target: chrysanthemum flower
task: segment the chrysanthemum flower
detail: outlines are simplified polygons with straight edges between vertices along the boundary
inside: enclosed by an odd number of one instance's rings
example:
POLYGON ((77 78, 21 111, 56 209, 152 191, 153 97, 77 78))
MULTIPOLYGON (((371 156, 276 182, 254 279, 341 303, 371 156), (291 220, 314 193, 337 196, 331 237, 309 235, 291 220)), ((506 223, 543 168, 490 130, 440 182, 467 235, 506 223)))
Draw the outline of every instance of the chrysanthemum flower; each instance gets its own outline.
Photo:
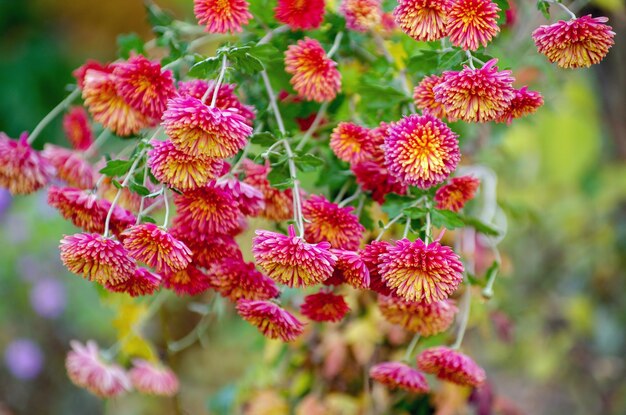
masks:
POLYGON ((448 14, 446 30, 452 44, 461 47, 465 50, 477 50, 481 45, 485 47, 500 30, 497 23, 499 8, 495 3, 490 0, 456 0, 452 2, 448 14))
POLYGON ((498 71, 496 64, 498 59, 491 59, 480 69, 471 69, 466 66, 461 72, 447 71, 443 73, 441 82, 434 86, 435 100, 441 103, 448 118, 459 119, 468 122, 486 122, 494 120, 509 107, 515 95, 512 83, 511 71, 498 71))
POLYGON ((440 120, 430 115, 420 116, 414 114, 404 118, 389 128, 389 135, 385 140, 385 157, 386 165, 391 175, 397 177, 404 183, 426 189, 442 182, 455 170, 460 158, 457 136, 447 125, 440 120))
POLYGON ((519 89, 515 89, 515 95, 508 108, 501 113, 496 120, 498 122, 510 124, 514 119, 534 113, 537 109, 543 105, 544 101, 542 96, 539 92, 533 91, 529 91, 526 86, 519 89))
POLYGON ((247 300, 243 299, 238 301, 237 306, 237 311, 242 318, 258 328, 263 335, 271 339, 281 339, 282 341, 289 342, 295 340, 304 331, 304 325, 294 316, 273 302, 267 301, 247 300))
POLYGON ((179 386, 179 382, 175 373, 170 369, 161 364, 157 364, 141 359, 134 359, 132 368, 129 372, 130 379, 135 389, 141 393, 162 396, 173 396, 178 392, 179 386))
POLYGON ((368 159, 374 151, 374 143, 369 130, 362 126, 349 122, 340 122, 332 132, 330 140, 330 147, 338 158, 349 163, 357 163, 368 159))
POLYGON ((437 209, 447 209, 456 212, 460 211, 469 200, 473 199, 476 192, 480 184, 480 180, 471 176, 463 176, 461 177, 456 177, 451 179, 449 184, 447 184, 438 189, 435 195, 434 199, 437 203, 437 209))
POLYGON ((216 181, 216 187, 223 188, 228 188, 238 202, 242 214, 249 216, 258 216, 265 208, 265 204, 264 197, 260 190, 246 183, 233 178, 224 178, 216 181))
POLYGON ((321 291, 317 293, 308 295, 304 298, 304 302, 301 306, 301 313, 312 321, 321 322, 337 322, 343 319, 350 309, 343 296, 334 294, 330 292, 321 291))
POLYGON ((66 136, 74 149, 83 151, 88 149, 94 141, 94 135, 89 123, 88 115, 85 109, 79 106, 75 106, 70 108, 63 118, 63 128, 66 136))
POLYGON ((445 331, 452 325, 455 316, 458 310, 453 301, 449 300, 445 300, 434 302, 429 304, 417 302, 408 302, 396 297, 379 296, 378 300, 379 308, 385 319, 391 323, 400 325, 406 330, 418 333, 423 336, 432 336, 445 331))
POLYGON ((12 140, 5 134, 0 131, 0 186, 9 190, 13 195, 22 194, 28 194, 36 191, 48 184, 49 180, 54 176, 55 170, 53 166, 35 150, 31 146, 27 140, 27 134, 23 133, 18 140, 12 140))
MULTIPOLYGON (((436 100, 433 88, 441 82, 441 77, 436 75, 432 75, 423 78, 420 82, 414 89, 413 94, 414 102, 417 108, 421 109, 424 114, 429 114, 441 119, 446 118, 446 113, 441 103, 436 100)), ((453 121, 455 120, 448 117, 448 121, 453 121)))
POLYGON ((446 347, 436 347, 425 350, 417 356, 417 364, 420 370, 435 375, 440 379, 464 386, 480 386, 484 381, 486 377, 485 371, 479 366, 469 357, 453 349, 446 347))
POLYGON ((91 165, 79 154, 74 151, 57 146, 52 144, 46 143, 41 154, 56 170, 56 176, 60 179, 66 182, 69 186, 84 189, 90 189, 94 187, 97 176, 91 165))
POLYGON ((256 300, 268 300, 277 297, 280 293, 274 281, 258 271, 253 263, 246 263, 238 259, 226 259, 215 263, 208 271, 208 276, 211 286, 223 296, 235 302, 241 299, 256 300))
POLYGON ((62 262, 70 271, 91 281, 95 281, 103 285, 109 284, 114 285, 121 283, 133 277, 136 269, 136 264, 127 251, 120 242, 94 233, 78 233, 63 238, 60 242, 60 254, 62 262))
POLYGON ((321 242, 316 244, 308 243, 303 239, 296 236, 294 226, 290 225, 288 235, 262 230, 256 231, 256 236, 253 241, 252 251, 258 265, 267 272, 268 276, 278 282, 293 287, 301 287, 314 285, 322 282, 332 275, 337 258, 330 250, 330 242, 321 242))
POLYGON ((165 273, 162 275, 164 287, 172 290, 179 296, 189 295, 193 296, 201 293, 211 288, 208 276, 200 270, 192 263, 182 270, 169 273, 165 273))
POLYGON ((173 236, 184 242, 193 253, 193 263, 198 266, 209 269, 214 264, 225 259, 244 260, 240 249, 233 237, 229 235, 211 234, 205 234, 194 231, 189 231, 177 226, 173 226, 170 230, 173 236))
POLYGON ((369 288, 374 291, 382 295, 388 296, 391 295, 391 291, 382 279, 382 278, 379 272, 379 266, 382 262, 381 261, 380 255, 388 252, 388 250, 392 245, 386 241, 379 241, 375 240, 366 245, 360 252, 360 256, 368 269, 370 274, 370 283, 369 288))
POLYGON ((203 156, 221 158, 227 158, 234 155, 245 146, 248 137, 252 133, 252 129, 246 122, 245 118, 234 109, 223 110, 205 105, 198 99, 188 96, 174 98, 169 101, 167 109, 163 116, 163 125, 167 134, 178 149, 192 156, 203 156))
POLYGON ((385 362, 374 365, 370 370, 369 374, 371 378, 393 389, 398 388, 403 389, 409 392, 418 393, 425 393, 429 391, 429 386, 424 375, 415 369, 405 364, 398 362, 385 362))
POLYGON ((110 291, 120 293, 125 293, 133 297, 148 295, 154 294, 160 287, 162 279, 159 275, 155 274, 144 268, 138 267, 135 271, 134 276, 123 282, 115 284, 108 283, 104 286, 110 291))
POLYGON ((373 200, 381 204, 385 202, 386 195, 393 193, 400 195, 404 195, 407 190, 407 185, 401 182, 395 177, 390 174, 385 164, 384 159, 379 162, 373 161, 366 161, 355 164, 351 167, 358 183, 362 190, 370 192, 373 200))
POLYGON ((175 195, 174 200, 177 210, 177 215, 174 220, 174 224, 186 230, 193 230, 197 232, 208 234, 226 234, 236 229, 239 225, 238 221, 240 214, 238 207, 238 203, 228 189, 216 187, 213 181, 210 184, 202 188, 175 195))
MULTIPOLYGON (((248 105, 244 105, 234 93, 237 84, 222 83, 219 88, 217 97, 215 107, 224 110, 232 108, 236 109, 246 120, 247 124, 252 125, 256 116, 254 111, 254 107, 248 105)), ((212 101, 215 85, 215 81, 211 80, 207 81, 198 79, 179 82, 178 91, 181 96, 190 96, 201 100, 206 94, 207 98, 203 103, 209 105, 212 101)))
POLYGON ((206 25, 205 31, 211 33, 242 32, 242 26, 247 24, 249 20, 253 18, 252 14, 249 11, 249 3, 245 0, 194 0, 194 12, 199 24, 206 25))
POLYGON ((87 60, 85 63, 73 71, 72 75, 76 78, 79 89, 83 89, 85 85, 85 78, 89 70, 93 70, 101 72, 105 72, 109 73, 112 72, 112 67, 108 64, 103 64, 97 61, 93 60, 87 60))
POLYGON ((346 18, 346 26, 348 29, 360 32, 366 32, 372 29, 380 23, 382 15, 381 0, 342 0, 339 11, 346 18))
POLYGON ((122 395, 131 390, 132 386, 129 378, 124 370, 119 366, 115 364, 104 362, 100 356, 99 348, 95 342, 90 340, 84 345, 74 340, 70 342, 72 349, 68 354, 65 361, 66 370, 71 381, 76 385, 86 389, 97 396, 104 398, 113 398, 122 395))
POLYGON ((337 68, 337 63, 328 57, 325 51, 321 45, 317 40, 306 37, 304 40, 300 40, 294 45, 290 45, 285 53, 285 68, 287 72, 292 75, 290 82, 296 92, 304 99, 319 102, 331 101, 335 98, 341 87, 341 76, 337 68))
POLYGON ((367 288, 370 286, 370 271, 361 257, 357 252, 339 249, 331 249, 331 252, 337 256, 337 260, 332 278, 337 282, 342 283, 346 283, 358 289, 367 288))
POLYGON ((393 12, 396 22, 405 33, 416 40, 421 41, 432 41, 440 39, 446 36, 446 25, 447 13, 450 7, 450 0, 399 0, 398 5, 393 12))
POLYGON ((274 10, 276 19, 277 20, 288 25, 293 29, 308 30, 318 28, 323 20, 325 9, 325 0, 278 0, 277 6, 274 10))
POLYGON ((448 298, 450 294, 454 292, 463 279, 462 273, 464 269, 459 257, 448 246, 442 246, 439 242, 435 241, 426 246, 421 239, 411 242, 407 239, 403 239, 396 242, 395 246, 389 247, 387 251, 379 256, 381 263, 378 267, 382 279, 394 293, 408 301, 417 302, 424 302, 428 304, 448 298))
POLYGON ((328 241, 333 248, 349 250, 354 250, 358 248, 365 229, 359 222, 358 217, 351 212, 355 209, 351 206, 343 207, 329 201, 323 196, 313 195, 303 203, 302 212, 305 219, 305 239, 310 242, 314 243, 328 241))
POLYGON ((606 25, 607 17, 594 17, 588 15, 577 18, 558 22, 548 26, 543 25, 536 29, 532 35, 539 52, 543 54, 552 62, 563 68, 573 68, 588 67, 599 62, 607 55, 610 48, 614 43, 615 32, 613 32, 611 26, 606 25))
POLYGON ((242 165, 245 175, 244 182, 258 189, 263 195, 265 203, 265 207, 261 212, 261 217, 275 221, 281 221, 289 219, 293 216, 293 208, 292 193, 291 189, 286 189, 281 191, 271 186, 267 178, 268 175, 271 170, 269 163, 262 165, 257 164, 249 160, 245 160, 242 165))

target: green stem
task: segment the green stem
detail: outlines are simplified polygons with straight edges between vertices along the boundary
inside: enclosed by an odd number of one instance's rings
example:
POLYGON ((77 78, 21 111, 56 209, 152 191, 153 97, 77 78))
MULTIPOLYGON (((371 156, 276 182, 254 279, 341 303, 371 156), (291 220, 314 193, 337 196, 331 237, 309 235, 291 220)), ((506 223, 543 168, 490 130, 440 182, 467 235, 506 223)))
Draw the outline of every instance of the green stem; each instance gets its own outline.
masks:
MULTIPOLYGON (((228 64, 227 60, 226 55, 223 55, 222 64, 220 72, 217 80, 214 86, 212 100, 210 105, 211 109, 215 107, 220 88, 223 81, 228 64)), ((204 95, 202 101, 203 103, 208 97, 209 90, 208 88, 204 95)))
POLYGON ((30 144, 32 144, 47 125, 58 115, 63 111, 79 96, 81 92, 79 88, 76 88, 63 100, 48 113, 36 126, 26 141, 30 144))
POLYGON ((167 229, 168 224, 169 220, 170 210, 167 195, 167 188, 163 187, 163 200, 165 207, 165 215, 163 224, 162 228, 167 229))
POLYGON ((411 358, 415 348, 417 345, 421 336, 420 333, 416 333, 413 337, 409 345, 406 350, 403 360, 407 363, 411 363, 411 358))
POLYGON ((467 328, 469 317, 471 305, 471 287, 468 283, 463 299, 463 308, 457 336, 455 343, 450 347, 453 349, 459 349, 461 345, 467 328))
POLYGON ((344 35, 343 30, 336 35, 336 36, 333 44, 331 48, 328 52, 327 54, 328 58, 333 58, 331 57, 335 54, 339 47, 342 39, 344 35))
POLYGON ((306 144, 318 128, 320 124, 326 113, 329 103, 325 101, 320 107, 313 122, 309 128, 305 133, 296 147, 296 151, 302 150, 306 144))

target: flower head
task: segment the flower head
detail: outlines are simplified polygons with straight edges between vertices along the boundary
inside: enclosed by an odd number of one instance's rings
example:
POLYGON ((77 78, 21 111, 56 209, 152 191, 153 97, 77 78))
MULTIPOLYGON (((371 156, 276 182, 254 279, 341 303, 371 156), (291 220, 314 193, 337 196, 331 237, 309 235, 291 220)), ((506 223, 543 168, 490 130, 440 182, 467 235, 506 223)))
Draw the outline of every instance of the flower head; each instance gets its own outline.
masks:
POLYGON ((330 147, 338 158, 351 164, 360 162, 369 159, 375 151, 373 139, 368 129, 359 125, 349 122, 340 122, 331 134, 330 143, 330 147))
POLYGON ((327 292, 322 291, 317 293, 308 295, 304 298, 304 302, 301 306, 301 313, 311 320, 318 322, 337 322, 343 319, 346 314, 351 310, 342 296, 327 292))
MULTIPOLYGON (((434 88, 437 85, 441 82, 441 77, 436 75, 432 75, 423 78, 418 85, 414 88, 413 95, 414 101, 417 108, 421 109, 424 114, 429 114, 440 119, 446 118, 446 113, 441 103, 435 99, 434 88)), ((448 117, 449 122, 455 120, 448 117)))
POLYGON ((434 347, 423 351, 417 358, 417 366, 424 372, 436 375, 440 379, 464 386, 479 386, 484 382, 486 375, 483 369, 479 366, 469 357, 453 349, 446 347, 434 347))
POLYGON ((605 25, 609 18, 603 17, 594 17, 587 15, 577 18, 558 22, 548 26, 543 25, 536 29, 532 35, 539 52, 543 54, 552 62, 563 68, 573 68, 588 67, 599 62, 607 55, 610 48, 614 43, 615 32, 613 32, 611 26, 605 25))
POLYGON ((232 236, 228 235, 214 234, 206 234, 184 230, 186 229, 174 225, 170 230, 173 236, 184 242, 193 253, 193 263, 198 266, 209 269, 214 264, 225 259, 242 260, 243 258, 240 248, 232 236))
POLYGON ((78 153, 72 150, 66 149, 52 144, 46 143, 41 154, 56 170, 56 176, 60 179, 66 182, 69 186, 84 189, 90 189, 94 187, 96 180, 96 174, 91 165, 78 153))
POLYGON ((440 39, 446 35, 446 25, 447 13, 450 7, 450 0, 399 0, 398 5, 394 10, 395 21, 406 34, 419 41, 432 41, 440 39))
POLYGON ((366 32, 372 29, 380 23, 383 13, 380 0, 342 0, 340 7, 340 13, 346 18, 346 26, 348 29, 360 32, 366 32))
POLYGON ((277 297, 280 293, 274 281, 258 271, 253 263, 246 263, 239 259, 227 259, 214 263, 212 267, 208 270, 208 275, 211 286, 223 296, 235 302, 241 299, 258 300, 268 300, 277 297))
POLYGON ((454 292, 462 280, 463 266, 458 256, 450 248, 435 241, 427 245, 419 239, 411 243, 407 238, 396 242, 395 246, 389 247, 387 251, 379 256, 381 263, 378 267, 382 279, 396 295, 412 302, 423 302, 428 304, 448 298, 450 294, 454 292))
MULTIPOLYGON (((245 119, 247 124, 252 125, 255 118, 254 106, 244 105, 234 93, 237 84, 222 83, 219 88, 215 104, 215 107, 224 110, 232 108, 236 109, 245 119)), ((181 96, 190 96, 201 100, 206 94, 207 98, 203 102, 206 106, 211 103, 215 88, 215 81, 211 80, 207 81, 196 79, 195 80, 178 82, 178 91, 181 96)))
POLYGON ((142 359, 134 359, 132 368, 129 372, 129 376, 132 383, 136 390, 142 393, 161 396, 173 396, 178 392, 179 386, 179 382, 175 373, 170 369, 160 364, 155 364, 142 359))
POLYGON ((380 256, 383 254, 388 252, 388 250, 392 245, 386 241, 379 241, 375 240, 366 245, 361 251, 360 255, 366 267, 368 268, 370 277, 370 283, 369 288, 378 293, 386 296, 391 295, 391 291, 382 279, 382 278, 379 272, 379 266, 382 262, 380 256))
POLYGON ((240 215, 238 207, 238 203, 228 189, 216 187, 214 181, 202 188, 175 195, 174 200, 178 213, 173 223, 186 231, 203 233, 208 234, 223 234, 228 233, 238 228, 239 224, 238 219, 240 215))
POLYGON ((495 3, 490 0, 455 0, 449 9, 446 30, 452 44, 461 47, 465 50, 477 50, 481 45, 485 47, 500 30, 497 24, 499 8, 495 3))
POLYGON ((133 226, 128 229, 121 235, 123 244, 131 256, 136 260, 144 263, 156 269, 157 272, 163 272, 168 273, 184 269, 188 266, 192 259, 192 253, 188 247, 165 230, 152 223, 144 223, 133 226))
POLYGON ((381 204, 385 201, 386 195, 393 193, 400 195, 404 195, 407 190, 407 185, 399 180, 391 174, 386 166, 384 160, 376 161, 369 160, 354 164, 351 168, 356 178, 357 182, 363 190, 371 192, 372 199, 381 204))
POLYGON ((260 191, 263 195, 265 206, 261 213, 262 217, 270 220, 279 221, 287 220, 293 216, 292 189, 286 189, 282 191, 272 187, 267 177, 271 169, 268 163, 261 165, 255 163, 249 160, 245 160, 243 164, 243 169, 245 174, 244 183, 248 184, 260 191))
POLYGON ((114 284, 108 283, 104 286, 110 291, 120 293, 125 293, 133 297, 148 295, 154 294, 160 287, 162 280, 160 276, 151 272, 145 268, 139 267, 135 271, 134 276, 123 282, 114 284))
POLYGON ((89 123, 88 115, 85 109, 79 106, 72 106, 63 118, 63 128, 66 136, 74 149, 83 151, 88 149, 94 141, 94 135, 89 123))
POLYGON ((265 208, 265 203, 263 193, 254 187, 246 183, 233 178, 224 178, 216 181, 216 186, 222 188, 228 188, 238 202, 242 214, 249 216, 258 216, 265 208))
POLYGON ((444 300, 431 303, 430 304, 418 302, 408 302, 396 297, 379 296, 378 301, 380 310, 385 319, 391 323, 400 325, 406 330, 418 333, 423 336, 432 336, 445 331, 452 325, 455 315, 458 310, 453 301, 449 300, 444 300))
POLYGON ((510 124, 514 119, 534 113, 537 109, 543 105, 544 101, 542 96, 539 92, 533 91, 529 91, 526 86, 519 89, 514 89, 515 94, 509 106, 500 114, 496 120, 498 122, 510 124))
POLYGON ((249 20, 253 18, 252 14, 248 11, 249 7, 248 1, 244 0, 194 0, 194 12, 199 24, 206 25, 205 31, 211 33, 242 32, 242 26, 247 24, 249 20))
POLYGON ((269 301, 262 301, 241 299, 237 303, 237 311, 242 318, 258 328, 263 335, 271 339, 276 339, 280 338, 282 341, 289 342, 294 340, 303 333, 304 328, 303 324, 294 316, 276 304, 269 301))
POLYGON ((285 54, 285 64, 287 73, 292 74, 291 84, 300 97, 309 100, 320 102, 330 101, 335 98, 341 87, 341 76, 337 68, 337 63, 330 59, 321 45, 318 41, 307 37, 303 40, 299 40, 296 45, 290 45, 285 54))
POLYGON ((207 275, 196 267, 195 264, 189 264, 186 269, 163 274, 163 286, 174 291, 178 296, 189 295, 197 295, 211 288, 211 284, 207 275))
POLYGON ((357 249, 363 236, 365 229, 359 222, 358 217, 352 213, 353 207, 340 207, 339 205, 329 202, 324 196, 313 195, 303 203, 302 212, 305 219, 305 239, 310 242, 314 243, 326 241, 334 248, 350 250, 357 249))
POLYGON ((36 191, 48 184, 49 180, 54 176, 55 170, 50 163, 31 147, 27 140, 27 134, 23 133, 18 140, 12 140, 5 134, 0 131, 0 186, 9 190, 13 195, 20 194, 28 194, 36 191))
POLYGON ((368 288, 370 285, 370 272, 363 259, 357 252, 339 249, 331 249, 331 252, 337 256, 337 260, 332 278, 336 282, 343 283, 347 283, 357 289, 368 288))
POLYGON ((451 179, 449 184, 443 186, 437 190, 434 199, 437 203, 437 209, 447 209, 456 212, 460 211, 468 201, 474 198, 475 193, 480 185, 480 181, 472 176, 464 176, 460 177, 456 177, 451 179))
POLYGON ((279 0, 275 10, 275 16, 277 20, 288 25, 293 29, 308 30, 318 28, 322 22, 324 16, 325 6, 325 0, 279 0))
POLYGON ((260 267, 266 271, 269 277, 278 282, 293 287, 301 287, 314 285, 322 282, 331 276, 337 258, 330 250, 330 242, 321 242, 316 244, 308 243, 303 239, 296 236, 294 226, 290 225, 288 235, 262 230, 256 231, 256 236, 253 241, 253 246, 252 250, 257 263, 260 267))
POLYGON ((417 370, 405 364, 398 362, 385 362, 374 365, 369 372, 371 378, 391 388, 400 388, 415 393, 425 393, 429 391, 429 386, 425 377, 417 370))

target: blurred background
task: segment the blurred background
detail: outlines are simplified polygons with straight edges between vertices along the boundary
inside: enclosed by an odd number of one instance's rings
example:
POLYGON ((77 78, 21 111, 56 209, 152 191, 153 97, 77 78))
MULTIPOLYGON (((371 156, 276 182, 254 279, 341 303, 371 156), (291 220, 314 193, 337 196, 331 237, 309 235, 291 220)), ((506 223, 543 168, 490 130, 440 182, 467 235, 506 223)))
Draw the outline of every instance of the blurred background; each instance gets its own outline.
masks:
MULTIPOLYGON (((589 70, 565 71, 546 64, 529 40, 530 31, 546 21, 529 1, 520 1, 497 53, 514 62, 515 75, 543 92, 547 104, 535 115, 492 133, 493 143, 473 152, 473 159, 494 169, 498 176, 499 200, 507 216, 509 231, 501 246, 505 266, 493 300, 474 306, 466 346, 491 376, 487 393, 495 394, 499 413, 540 414, 626 414, 626 124, 626 14, 622 0, 603 0, 583 5, 577 0, 572 7, 597 15, 607 15, 616 33, 616 44, 605 61, 589 70)), ((169 414, 174 412, 172 400, 131 396, 106 404, 70 384, 64 372, 64 360, 70 339, 95 339, 105 348, 114 343, 133 311, 101 302, 95 286, 67 273, 59 262, 57 245, 61 235, 74 231, 46 202, 45 192, 15 199, 0 191, 0 414, 169 414)), ((88 58, 110 60, 116 57, 116 36, 135 31, 145 40, 152 38, 141 0, 86 1, 26 0, 0 0, 0 129, 13 138, 30 129, 65 96, 64 86, 72 82, 71 72, 88 58)), ((262 361, 271 362, 272 347, 266 347, 261 336, 235 316, 228 306, 220 319, 209 326, 206 344, 191 346, 170 362, 182 376, 182 405, 189 414, 228 413, 236 381, 262 375, 249 369, 262 361)), ((183 337, 198 321, 184 317, 186 303, 173 299, 162 319, 174 338, 183 337)), ((192 0, 159 0, 159 6, 171 10, 178 18, 193 21, 192 0)), ((60 122, 48 128, 35 145, 41 146, 44 141, 63 142, 60 122)))

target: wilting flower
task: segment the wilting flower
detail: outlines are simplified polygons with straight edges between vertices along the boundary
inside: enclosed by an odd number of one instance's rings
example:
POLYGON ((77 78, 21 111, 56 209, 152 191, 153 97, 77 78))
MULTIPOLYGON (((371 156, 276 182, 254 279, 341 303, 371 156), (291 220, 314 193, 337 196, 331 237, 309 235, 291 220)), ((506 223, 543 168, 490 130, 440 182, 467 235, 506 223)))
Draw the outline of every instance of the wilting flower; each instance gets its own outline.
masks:
POLYGON ((366 245, 361 251, 360 255, 366 267, 368 268, 370 277, 370 283, 369 288, 378 293, 386 296, 391 295, 391 291, 382 279, 379 270, 379 266, 382 262, 381 261, 380 255, 387 252, 392 245, 388 242, 375 240, 366 245))
POLYGON ((391 323, 400 325, 406 330, 418 333, 423 336, 432 336, 445 331, 452 325, 455 315, 458 311, 453 301, 449 300, 437 301, 429 304, 420 302, 408 302, 396 297, 379 296, 378 301, 380 311, 387 321, 391 323))
POLYGON ((610 48, 614 43, 615 32, 613 32, 611 26, 606 25, 607 17, 594 17, 588 15, 566 21, 559 21, 549 26, 543 25, 536 29, 532 35, 539 52, 543 54, 552 62, 563 68, 573 68, 588 67, 599 62, 607 55, 610 48))
POLYGON ((320 102, 330 101, 335 98, 341 87, 341 76, 337 68, 337 63, 328 57, 325 51, 318 41, 307 37, 303 40, 299 40, 296 45, 290 45, 285 53, 285 64, 287 73, 293 75, 290 81, 292 86, 299 96, 305 99, 320 102))
POLYGON ((239 259, 227 259, 214 263, 208 272, 208 277, 212 288, 219 292, 222 296, 236 302, 241 299, 258 300, 268 300, 277 297, 280 293, 274 281, 258 271, 253 263, 246 263, 239 259))
POLYGON ((133 258, 155 268, 157 272, 173 272, 186 268, 192 259, 192 253, 188 247, 165 230, 152 223, 144 223, 133 226, 128 229, 121 235, 123 244, 133 258))
POLYGON ((500 30, 497 24, 499 8, 495 3, 490 0, 454 0, 449 8, 446 30, 452 44, 461 47, 465 50, 477 50, 481 45, 485 47, 500 30))
POLYGON ((382 279, 394 293, 408 301, 430 303, 446 299, 456 290, 463 278, 463 266, 458 256, 448 246, 442 246, 439 242, 435 241, 427 245, 419 239, 412 243, 407 239, 397 240, 395 246, 388 247, 387 252, 379 256, 380 264, 378 268, 382 279))
POLYGON ((248 11, 249 7, 248 1, 244 0, 194 0, 194 12, 199 24, 206 25, 205 32, 213 33, 242 32, 242 26, 247 24, 249 20, 253 18, 252 14, 248 11))
POLYGON ((174 291, 178 296, 189 295, 197 295, 211 288, 208 276, 200 270, 194 265, 194 264, 190 264, 185 269, 169 273, 165 273, 162 275, 163 279, 163 286, 174 291))
POLYGON ((519 89, 514 90, 515 95, 508 108, 501 113, 495 121, 510 124, 514 119, 534 113, 537 109, 543 105, 544 101, 540 93, 535 91, 529 91, 526 86, 519 89))
POLYGON ((308 30, 318 28, 323 20, 325 8, 325 0, 278 0, 278 4, 274 10, 276 19, 277 20, 288 25, 293 29, 308 30))
POLYGON ((452 382, 459 385, 466 386, 479 386, 484 382, 486 375, 483 369, 479 366, 469 357, 453 349, 446 347, 436 347, 425 350, 417 356, 417 366, 424 372, 436 375, 440 379, 452 382))
POLYGON ((471 69, 466 66, 461 72, 449 71, 444 72, 441 81, 433 88, 436 101, 441 103, 448 117, 454 119, 460 119, 467 122, 486 122, 494 120, 509 107, 515 94, 512 84, 511 71, 498 71, 496 64, 498 59, 491 59, 480 69, 471 69))
POLYGON ((41 154, 56 170, 56 176, 70 185, 70 186, 82 189, 90 189, 94 187, 96 179, 96 174, 90 164, 77 152, 47 143, 44 148, 41 154))
MULTIPOLYGON (((423 78, 418 85, 414 88, 413 95, 414 101, 417 108, 421 109, 424 114, 429 114, 441 119, 445 118, 446 114, 442 104, 435 99, 434 88, 437 85, 441 82, 441 77, 436 75, 432 75, 423 78)), ((449 122, 455 120, 448 117, 449 122)))
MULTIPOLYGON (((361 257, 357 252, 339 249, 331 249, 331 252, 337 256, 337 260, 332 278, 333 282, 344 283, 344 282, 358 289, 367 288, 370 286, 370 271, 361 257)), ((334 283, 331 285, 339 285, 334 283)), ((325 284, 329 281, 328 279, 325 284)))
POLYGON ((317 293, 308 295, 304 298, 304 302, 301 306, 301 313, 311 320, 318 322, 337 322, 343 319, 346 314, 351 310, 342 296, 327 292, 322 291, 317 293))
POLYGON ((124 282, 134 276, 136 265, 135 261, 130 258, 129 254, 120 242, 94 233, 79 233, 62 238, 60 242, 60 254, 62 262, 70 271, 91 281, 95 281, 103 285, 109 284, 114 285, 124 282))
POLYGON ((330 242, 321 242, 316 244, 308 243, 303 239, 296 235, 294 227, 290 225, 288 235, 262 230, 256 231, 256 236, 253 241, 252 251, 258 265, 266 271, 269 277, 280 283, 293 287, 311 286, 322 282, 331 276, 337 257, 330 250, 330 242))
POLYGON ((291 189, 286 189, 281 191, 271 186, 267 178, 268 175, 271 170, 269 163, 262 165, 256 164, 249 160, 244 160, 243 164, 243 168, 245 175, 244 182, 259 190, 263 195, 265 207, 261 212, 261 216, 269 220, 280 221, 286 220, 293 216, 293 212, 292 193, 291 189))
MULTIPOLYGON (((255 118, 254 106, 244 105, 234 93, 237 84, 222 83, 219 88, 215 104, 215 107, 224 110, 232 108, 236 109, 246 120, 247 124, 252 125, 255 118)), ((178 91, 181 96, 187 95, 201 100, 206 94, 206 99, 202 102, 207 105, 211 104, 216 82, 212 80, 207 81, 198 79, 187 81, 181 81, 178 85, 178 91)))
POLYGON ((163 125, 167 134, 171 139, 172 143, 181 151, 193 156, 201 156, 227 158, 234 155, 245 146, 248 137, 252 132, 252 128, 246 123, 246 119, 234 109, 223 110, 205 105, 198 99, 188 96, 174 98, 168 102, 168 106, 163 116, 163 125))
POLYGON ((83 388, 100 397, 105 398, 113 398, 124 394, 132 388, 131 382, 126 373, 121 367, 115 364, 105 362, 100 356, 99 348, 95 342, 90 340, 84 345, 74 340, 70 342, 72 349, 68 354, 65 361, 66 370, 71 381, 76 385, 83 388))
POLYGON ((239 246, 231 235, 207 234, 191 231, 187 231, 183 228, 175 226, 169 229, 173 236, 184 242, 193 253, 193 262, 195 265, 209 269, 216 262, 226 259, 233 259, 242 260, 243 257, 239 246))
POLYGON ((175 373, 170 369, 160 364, 156 364, 142 359, 134 359, 132 368, 129 372, 129 376, 132 383, 136 390, 142 393, 163 396, 173 396, 178 392, 179 386, 179 382, 175 373))
POLYGON ((415 393, 425 393, 429 391, 429 386, 424 375, 415 369, 405 364, 398 362, 385 362, 374 365, 370 370, 369 374, 371 378, 391 388, 400 388, 415 393))
POLYGON ((414 114, 404 118, 389 128, 389 135, 385 140, 385 158, 387 167, 391 175, 397 177, 406 184, 413 185, 426 189, 442 182, 455 170, 460 157, 457 135, 442 121, 430 115, 420 116, 414 114))
POLYGON ((94 141, 94 137, 93 132, 89 124, 88 114, 84 108, 79 106, 74 106, 63 116, 63 128, 66 136, 74 149, 83 151, 88 149, 94 141))
POLYGON ((239 226, 238 219, 240 215, 237 203, 229 189, 216 187, 213 181, 210 184, 202 188, 175 195, 174 200, 178 213, 174 221, 175 226, 179 226, 186 231, 213 234, 223 234, 228 233, 234 230, 239 226))
POLYGON ((393 12, 396 22, 406 34, 419 41, 434 41, 446 36, 446 23, 447 13, 450 7, 450 0, 399 0, 398 5, 393 12))
POLYGON ((227 188, 232 194, 234 198, 238 201, 241 212, 247 216, 258 216, 265 208, 265 204, 264 197, 260 190, 244 182, 242 182, 234 178, 224 178, 216 181, 216 187, 223 188, 227 188))
POLYGON ((338 158, 352 164, 367 160, 375 150, 373 139, 368 129, 359 125, 349 122, 340 122, 331 134, 330 143, 330 147, 338 158))
POLYGON ((55 170, 50 163, 31 147, 27 140, 27 134, 23 133, 18 140, 12 140, 4 133, 0 132, 0 186, 9 190, 13 195, 20 194, 28 194, 36 191, 48 184, 49 180, 54 176, 55 170))
POLYGON ((280 339, 286 342, 292 341, 302 334, 304 327, 302 323, 294 316, 273 302, 267 301, 247 300, 243 299, 238 301, 237 306, 237 311, 242 318, 258 328, 263 335, 271 339, 280 339))
POLYGON ((381 0, 342 0, 339 11, 346 18, 346 27, 351 30, 362 32, 366 32, 372 29, 380 23, 382 16, 381 0))
POLYGON ((148 295, 154 294, 160 287, 162 279, 159 275, 155 274, 144 268, 138 267, 132 277, 120 283, 115 284, 107 283, 105 286, 109 291, 128 294, 133 297, 148 295))
POLYGON ((335 203, 329 202, 324 196, 313 195, 303 203, 302 210, 303 215, 306 220, 304 226, 306 240, 313 243, 328 241, 333 248, 351 250, 357 249, 363 236, 365 229, 359 222, 358 217, 352 213, 353 207, 341 207, 335 203))
POLYGON ((480 184, 481 181, 471 176, 463 176, 461 177, 456 177, 451 179, 449 184, 442 186, 436 193, 434 199, 437 203, 437 209, 447 209, 456 212, 460 211, 469 200, 473 199, 476 192, 480 184))

